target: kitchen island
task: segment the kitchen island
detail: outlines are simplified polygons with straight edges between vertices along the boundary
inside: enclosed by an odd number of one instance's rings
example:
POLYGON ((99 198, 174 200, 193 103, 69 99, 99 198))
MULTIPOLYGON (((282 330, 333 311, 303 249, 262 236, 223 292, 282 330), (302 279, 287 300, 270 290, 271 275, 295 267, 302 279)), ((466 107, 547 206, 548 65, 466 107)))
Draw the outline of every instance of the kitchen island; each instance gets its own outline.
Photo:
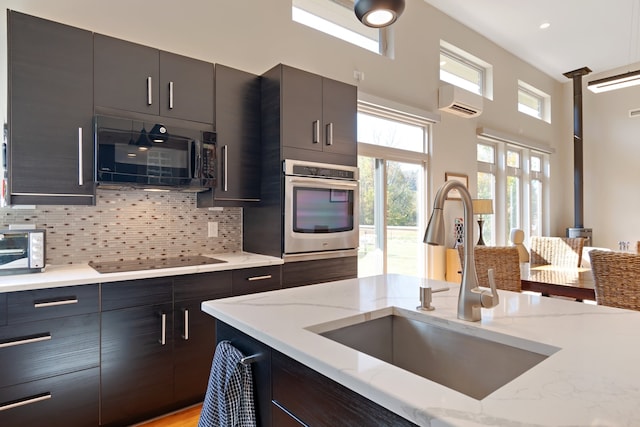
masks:
POLYGON ((640 328, 640 313, 526 294, 499 291, 500 304, 492 309, 482 309, 482 321, 473 323, 456 319, 458 288, 449 283, 398 275, 383 275, 204 302, 202 309, 222 322, 413 423, 423 426, 536 425, 616 426, 640 424, 640 346, 636 342, 640 328), (417 319, 425 318, 431 323, 447 329, 529 350, 547 352, 544 360, 483 398, 477 399, 402 369, 324 337, 320 332, 400 312, 417 319), (417 311, 419 286, 452 287, 449 291, 433 294, 434 312, 417 311))

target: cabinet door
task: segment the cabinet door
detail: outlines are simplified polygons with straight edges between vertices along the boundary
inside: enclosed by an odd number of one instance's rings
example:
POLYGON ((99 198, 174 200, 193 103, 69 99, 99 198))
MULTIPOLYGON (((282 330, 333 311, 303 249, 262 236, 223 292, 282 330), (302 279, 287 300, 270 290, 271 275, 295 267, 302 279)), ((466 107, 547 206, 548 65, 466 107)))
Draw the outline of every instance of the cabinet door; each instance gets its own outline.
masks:
POLYGON ((323 78, 323 122, 324 126, 323 151, 344 155, 356 159, 357 155, 357 87, 331 79, 323 78))
POLYGON ((101 424, 128 424, 160 414, 170 406, 173 400, 172 313, 172 304, 145 306, 102 312, 101 360, 101 424))
POLYGON ((3 293, 1 294, 0 295, 0 326, 2 326, 6 325, 7 321, 7 294, 3 293))
POLYGON ((0 389, 0 424, 4 427, 40 426, 55 427, 85 427, 98 425, 99 403, 99 368, 89 369, 0 389))
POLYGON ((201 310, 201 305, 203 301, 231 296, 231 271, 226 271, 177 276, 174 280, 174 317, 175 321, 174 336, 174 400, 183 406, 203 400, 206 389, 216 343, 215 324, 215 319, 201 310))
POLYGON ((92 34, 86 31, 11 11, 8 16, 9 44, 9 189, 12 204, 75 204, 94 205, 92 120, 93 112, 93 51, 92 34))
POLYGON ((214 64, 167 52, 160 51, 160 86, 159 91, 160 115, 205 123, 214 123, 214 64))
POLYGON ((319 151, 323 151, 322 136, 322 77, 311 73, 286 66, 282 66, 282 114, 281 118, 282 134, 282 145, 290 147, 319 151))
POLYGON ((204 398, 216 344, 215 323, 215 318, 203 312, 200 307, 203 300, 176 302, 175 307, 174 353, 175 391, 175 401, 186 405, 200 401, 204 398))
POLYGON ((172 278, 159 278, 107 283, 101 285, 102 296, 101 331, 101 424, 127 424, 157 415, 168 409, 173 399, 173 282, 172 278))
POLYGON ((215 200, 223 202, 246 201, 255 202, 260 200, 261 155, 260 148, 260 81, 258 76, 242 71, 216 64, 215 82, 216 124, 218 151, 218 186, 214 194, 215 200))
POLYGON ((94 44, 95 80, 94 89, 95 103, 96 107, 105 107, 150 114, 158 115, 160 102, 159 85, 159 51, 149 47, 110 37, 99 34, 94 34, 94 44))

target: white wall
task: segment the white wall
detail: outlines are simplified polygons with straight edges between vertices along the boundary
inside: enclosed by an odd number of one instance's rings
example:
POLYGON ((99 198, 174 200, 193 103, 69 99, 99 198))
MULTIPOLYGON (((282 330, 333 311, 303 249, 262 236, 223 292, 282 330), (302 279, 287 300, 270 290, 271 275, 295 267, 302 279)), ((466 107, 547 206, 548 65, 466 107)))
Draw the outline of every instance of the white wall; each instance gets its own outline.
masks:
MULTIPOLYGON (((518 59, 482 36, 463 26, 420 0, 408 0, 404 14, 393 27, 396 42, 395 59, 389 59, 350 45, 291 21, 291 0, 179 0, 0 0, 1 10, 8 8, 205 60, 224 64, 259 74, 281 62, 356 85, 352 72, 357 69, 365 73, 365 79, 358 84, 360 90, 386 99, 431 111, 437 111, 437 90, 439 86, 439 44, 441 38, 492 64, 494 68, 494 100, 485 100, 484 113, 477 119, 464 119, 443 113, 441 123, 434 126, 431 201, 434 189, 443 183, 445 171, 468 173, 470 180, 470 191, 476 195, 475 129, 483 126, 546 143, 556 148, 557 154, 552 156, 552 216, 549 232, 560 235, 572 222, 571 180, 572 172, 565 170, 570 163, 571 125, 570 95, 567 102, 567 84, 560 82, 518 59), (552 96, 552 123, 548 124, 517 112, 517 79, 523 80, 552 96)), ((461 208, 452 203, 451 216, 462 216, 461 208)), ((1 35, 5 33, 6 19, 2 19, 1 35)), ((6 65, 0 64, 4 74, 6 65)))
MULTIPOLYGON (((595 245, 613 248, 618 248, 618 241, 631 241, 633 250, 640 239, 640 145, 640 117, 629 118, 628 113, 630 109, 640 109, 640 86, 596 94, 585 89, 584 100, 584 162, 585 174, 584 181, 585 225, 594 229, 595 245)), ((585 88, 588 81, 638 69, 640 62, 624 68, 597 75, 585 76, 585 88)))

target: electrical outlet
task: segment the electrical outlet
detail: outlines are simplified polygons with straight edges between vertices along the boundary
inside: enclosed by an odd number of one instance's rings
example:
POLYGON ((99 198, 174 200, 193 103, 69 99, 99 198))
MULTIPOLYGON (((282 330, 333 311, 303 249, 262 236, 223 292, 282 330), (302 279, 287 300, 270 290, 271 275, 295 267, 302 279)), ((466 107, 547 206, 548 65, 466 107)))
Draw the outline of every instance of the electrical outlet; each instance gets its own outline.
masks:
POLYGON ((208 222, 208 237, 218 237, 218 222, 208 222))

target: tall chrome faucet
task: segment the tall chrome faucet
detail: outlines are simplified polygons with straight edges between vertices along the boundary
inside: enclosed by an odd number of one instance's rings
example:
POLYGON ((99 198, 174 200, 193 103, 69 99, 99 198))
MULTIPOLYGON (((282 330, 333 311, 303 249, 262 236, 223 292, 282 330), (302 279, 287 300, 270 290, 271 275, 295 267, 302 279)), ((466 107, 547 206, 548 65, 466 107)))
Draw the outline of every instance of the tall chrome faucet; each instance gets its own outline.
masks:
POLYGON ((481 321, 481 308, 491 308, 498 305, 499 300, 493 276, 493 270, 489 270, 489 276, 490 290, 479 287, 475 266, 473 236, 473 212, 472 199, 466 187, 458 181, 447 181, 438 190, 435 198, 433 210, 425 233, 424 242, 431 245, 444 245, 445 240, 443 211, 445 198, 451 190, 456 189, 460 194, 464 210, 463 218, 464 222, 464 232, 463 241, 465 257, 462 267, 462 281, 459 294, 457 318, 469 321, 481 321))

